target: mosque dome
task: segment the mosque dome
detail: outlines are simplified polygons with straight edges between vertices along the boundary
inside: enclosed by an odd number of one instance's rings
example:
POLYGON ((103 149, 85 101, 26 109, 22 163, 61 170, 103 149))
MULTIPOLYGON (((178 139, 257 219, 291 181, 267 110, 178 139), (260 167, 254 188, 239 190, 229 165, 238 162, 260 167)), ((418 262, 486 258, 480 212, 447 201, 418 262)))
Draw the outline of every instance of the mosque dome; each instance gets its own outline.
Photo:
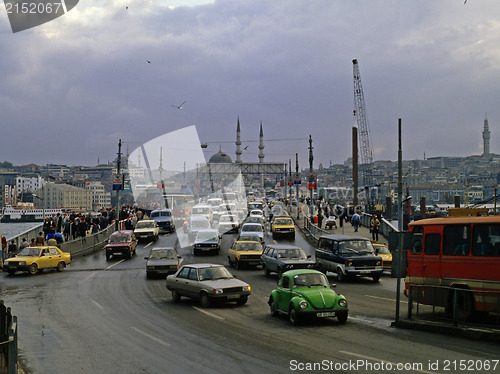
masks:
POLYGON ((211 156, 208 162, 209 163, 232 163, 232 161, 230 157, 220 149, 219 152, 218 152, 211 156))

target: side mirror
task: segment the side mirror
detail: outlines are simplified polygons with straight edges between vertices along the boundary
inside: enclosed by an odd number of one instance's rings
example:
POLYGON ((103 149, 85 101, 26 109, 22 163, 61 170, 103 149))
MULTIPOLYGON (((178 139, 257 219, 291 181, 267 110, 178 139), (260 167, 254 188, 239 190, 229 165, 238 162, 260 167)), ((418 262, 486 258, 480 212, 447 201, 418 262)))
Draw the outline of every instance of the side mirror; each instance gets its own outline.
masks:
POLYGON ((149 257, 144 257, 145 260, 149 259, 147 258, 149 257))
POLYGON ((337 285, 334 283, 330 284, 331 289, 332 288, 335 288, 337 285))

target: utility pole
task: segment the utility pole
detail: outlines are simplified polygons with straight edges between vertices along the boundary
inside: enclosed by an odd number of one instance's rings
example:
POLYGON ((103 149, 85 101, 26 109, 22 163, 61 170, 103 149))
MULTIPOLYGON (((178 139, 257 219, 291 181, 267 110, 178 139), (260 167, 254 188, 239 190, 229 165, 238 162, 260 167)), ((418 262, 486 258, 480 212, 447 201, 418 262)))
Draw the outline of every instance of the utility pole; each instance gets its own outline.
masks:
MULTIPOLYGON (((297 210, 297 219, 299 219, 300 207, 299 209, 300 204, 299 199, 299 184, 296 184, 296 192, 297 210)), ((298 153, 296 153, 296 175, 298 175, 299 171, 298 157, 298 153)))
MULTIPOLYGON (((313 154, 312 137, 310 134, 309 139, 309 168, 310 176, 314 175, 313 174, 313 162, 314 158, 313 154)), ((310 206, 309 213, 311 217, 313 213, 312 206, 313 208, 313 189, 311 185, 310 192, 310 206)))
MULTIPOLYGON (((122 181, 121 172, 121 149, 122 143, 120 138, 119 140, 118 148, 117 167, 117 180, 118 178, 121 182, 122 181)), ((116 189, 116 203, 115 224, 115 229, 119 231, 119 215, 120 211, 119 206, 119 197, 120 189, 116 189)), ((122 187, 123 189, 123 184, 122 187)))
POLYGON ((396 314, 395 318, 396 322, 399 321, 400 307, 400 291, 402 259, 403 243, 403 228, 402 205, 403 182, 402 179, 402 152, 401 129, 401 117, 398 121, 398 200, 398 219, 399 241, 398 245, 397 268, 397 283, 396 306, 396 314))
POLYGON ((358 141, 357 127, 353 126, 352 131, 352 161, 353 183, 353 203, 354 207, 358 206, 359 202, 358 197, 358 144, 357 139, 358 141))

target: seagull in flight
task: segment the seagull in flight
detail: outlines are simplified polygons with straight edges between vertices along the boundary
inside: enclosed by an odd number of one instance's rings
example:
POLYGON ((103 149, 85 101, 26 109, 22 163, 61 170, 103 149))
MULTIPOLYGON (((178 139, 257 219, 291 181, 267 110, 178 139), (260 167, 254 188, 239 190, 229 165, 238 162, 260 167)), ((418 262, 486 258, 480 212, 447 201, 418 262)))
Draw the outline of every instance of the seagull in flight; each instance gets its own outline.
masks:
POLYGON ((178 106, 176 105, 172 105, 172 107, 174 107, 180 110, 182 110, 183 106, 186 102, 185 100, 183 103, 178 106))

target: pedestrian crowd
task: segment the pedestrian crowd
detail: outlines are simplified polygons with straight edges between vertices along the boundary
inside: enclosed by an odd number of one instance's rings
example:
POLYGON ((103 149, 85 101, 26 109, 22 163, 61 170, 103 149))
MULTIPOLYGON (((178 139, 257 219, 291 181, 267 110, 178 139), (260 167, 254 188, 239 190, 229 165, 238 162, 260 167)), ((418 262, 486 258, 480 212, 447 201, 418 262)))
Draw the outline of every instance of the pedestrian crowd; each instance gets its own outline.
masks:
MULTIPOLYGON (((97 214, 93 213, 85 213, 87 214, 73 212, 70 214, 58 213, 46 218, 43 223, 42 230, 36 238, 32 238, 30 242, 24 236, 18 248, 14 239, 8 245, 6 238, 2 236, 2 254, 4 258, 13 257, 25 248, 29 246, 41 246, 45 245, 54 246, 58 246, 64 242, 80 238, 84 238, 88 235, 94 234, 107 228, 110 224, 114 224, 117 216, 115 208, 112 207, 108 208, 102 208, 97 214)), ((125 229, 129 230, 133 230, 138 220, 143 219, 144 215, 135 203, 134 205, 123 205, 118 214, 119 221, 123 221, 125 229)))

